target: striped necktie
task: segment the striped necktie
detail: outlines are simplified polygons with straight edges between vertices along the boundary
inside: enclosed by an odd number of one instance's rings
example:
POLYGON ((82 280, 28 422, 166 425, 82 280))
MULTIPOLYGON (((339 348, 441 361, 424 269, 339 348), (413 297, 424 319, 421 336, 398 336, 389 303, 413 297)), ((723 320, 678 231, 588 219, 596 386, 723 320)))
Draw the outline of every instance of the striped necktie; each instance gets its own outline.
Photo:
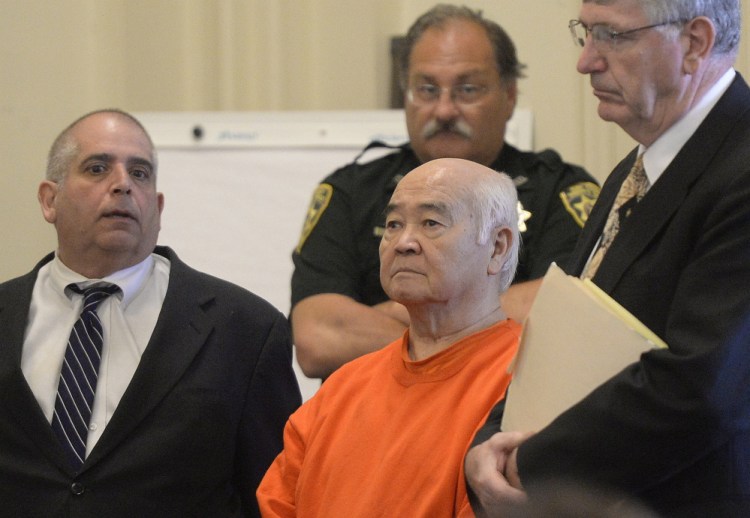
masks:
POLYGON ((97 382, 103 341, 101 322, 96 312, 99 303, 119 289, 116 285, 98 285, 82 290, 72 283, 69 288, 78 293, 82 293, 84 298, 83 308, 80 316, 74 325, 69 338, 62 366, 52 422, 52 428, 66 451, 73 466, 77 469, 81 467, 85 458, 87 436, 97 382))
POLYGON ((626 178, 621 186, 607 219, 599 246, 583 272, 581 278, 592 278, 598 269, 603 258, 618 232, 621 224, 629 215, 636 203, 640 201, 647 191, 650 185, 643 166, 643 153, 637 159, 626 178))

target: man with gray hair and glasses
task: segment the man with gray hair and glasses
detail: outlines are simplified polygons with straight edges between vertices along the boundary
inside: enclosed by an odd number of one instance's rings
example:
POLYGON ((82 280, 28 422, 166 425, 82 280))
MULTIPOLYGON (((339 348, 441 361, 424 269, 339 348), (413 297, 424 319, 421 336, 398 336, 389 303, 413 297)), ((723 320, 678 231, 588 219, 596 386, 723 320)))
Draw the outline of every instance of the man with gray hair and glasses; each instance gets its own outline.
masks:
MULTIPOLYGON (((502 408, 497 408, 466 457, 467 478, 486 515, 502 514, 507 505, 525 499, 525 491, 548 479, 564 479, 600 484, 640 499, 665 516, 750 516, 750 354, 747 339, 750 275, 750 88, 733 68, 740 36, 740 0, 583 0, 579 19, 569 23, 575 42, 582 47, 577 71, 589 75, 601 118, 616 123, 640 144, 610 173, 567 268, 569 274, 589 278, 665 340, 669 348, 649 351, 537 433, 498 432, 502 408)), ((607 354, 608 343, 601 343, 601 354, 607 354)))
POLYGON ((293 255, 295 269, 292 279, 292 326, 298 361, 307 376, 324 378, 347 361, 381 348, 399 336, 408 325, 407 310, 387 297, 379 281, 378 245, 384 230, 384 209, 399 179, 423 163, 438 158, 462 158, 510 174, 518 191, 523 246, 514 285, 503 295, 503 307, 509 316, 521 321, 538 283, 528 282, 543 276, 551 262, 563 263, 570 255, 599 190, 593 178, 580 168, 563 162, 557 153, 548 149, 540 153, 522 152, 504 142, 506 124, 514 111, 517 95, 517 82, 522 70, 512 41, 500 26, 465 7, 439 4, 417 19, 407 33, 400 61, 409 143, 376 160, 363 163, 358 159, 327 177, 316 189, 298 246, 293 255))

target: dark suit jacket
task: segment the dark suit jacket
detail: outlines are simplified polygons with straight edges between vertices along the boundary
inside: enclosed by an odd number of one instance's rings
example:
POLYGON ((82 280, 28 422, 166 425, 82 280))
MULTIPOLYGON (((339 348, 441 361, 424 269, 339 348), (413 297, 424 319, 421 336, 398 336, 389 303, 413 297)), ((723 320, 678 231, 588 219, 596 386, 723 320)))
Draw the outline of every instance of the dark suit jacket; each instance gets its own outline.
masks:
MULTIPOLYGON (((669 350, 649 352, 521 446, 518 453, 519 474, 526 485, 550 476, 573 477, 611 485, 639 496, 665 515, 750 516, 750 343, 733 335, 750 308, 750 89, 739 75, 712 111, 625 222, 592 280, 669 343, 669 350)), ((591 214, 569 265, 568 273, 579 276, 600 234, 617 192, 635 159, 635 150, 611 173, 591 214)), ((606 354, 608 344, 601 343, 601 354, 606 354)))
POLYGON ((168 289, 154 332, 131 382, 109 424, 77 475, 69 468, 63 452, 23 376, 20 366, 22 347, 33 285, 39 268, 53 257, 50 253, 31 273, 0 285, 0 517, 160 517, 234 517, 259 515, 254 492, 264 473, 282 447, 282 433, 287 417, 300 403, 300 394, 292 367, 291 342, 286 318, 268 303, 244 289, 187 267, 169 248, 157 247, 157 252, 172 261, 168 289))

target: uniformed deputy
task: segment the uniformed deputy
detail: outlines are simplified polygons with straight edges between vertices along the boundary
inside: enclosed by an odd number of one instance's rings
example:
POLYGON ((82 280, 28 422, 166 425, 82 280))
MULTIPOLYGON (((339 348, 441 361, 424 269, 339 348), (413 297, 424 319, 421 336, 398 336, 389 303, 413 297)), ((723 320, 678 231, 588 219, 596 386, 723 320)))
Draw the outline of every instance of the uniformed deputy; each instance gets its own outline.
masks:
MULTIPOLYGON (((315 191, 299 242, 293 254, 295 269, 292 279, 292 324, 298 360, 307 377, 326 377, 343 363, 398 339, 409 323, 405 309, 387 298, 380 285, 378 247, 384 224, 384 209, 398 181, 410 171, 428 160, 445 157, 466 158, 511 175, 518 190, 522 248, 515 283, 499 301, 508 316, 522 320, 539 285, 534 280, 543 276, 551 262, 565 263, 600 189, 593 178, 580 167, 564 163, 556 152, 549 150, 538 153, 522 152, 504 142, 505 127, 515 108, 517 93, 516 82, 523 67, 518 61, 513 43, 500 26, 468 8, 438 5, 417 19, 407 33, 401 63, 402 86, 405 92, 405 113, 410 142, 382 158, 364 163, 365 155, 327 177, 315 191)), ((362 154, 379 145, 373 143, 362 154)))

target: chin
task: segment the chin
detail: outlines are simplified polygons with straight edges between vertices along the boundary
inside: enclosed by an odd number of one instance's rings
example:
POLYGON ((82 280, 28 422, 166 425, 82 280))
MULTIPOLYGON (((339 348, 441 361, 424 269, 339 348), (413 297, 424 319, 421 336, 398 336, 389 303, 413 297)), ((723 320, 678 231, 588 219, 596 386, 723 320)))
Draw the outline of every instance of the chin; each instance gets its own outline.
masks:
POLYGON ((440 143, 438 142, 433 143, 428 149, 430 160, 445 158, 456 158, 470 160, 472 155, 471 150, 464 139, 461 143, 457 143, 454 141, 449 141, 440 143))
POLYGON ((389 299, 398 303, 406 305, 414 301, 419 298, 418 291, 415 287, 403 286, 391 286, 384 290, 389 298, 389 299))
POLYGON ((632 118, 632 113, 627 107, 621 104, 604 101, 600 101, 597 109, 597 113, 602 120, 609 122, 613 122, 621 126, 629 119, 632 118))
POLYGON ((619 121, 620 117, 612 113, 612 110, 605 108, 600 107, 598 110, 598 115, 601 120, 607 122, 611 122, 620 125, 619 121))
POLYGON ((119 253, 125 255, 131 255, 137 252, 142 246, 140 242, 132 236, 126 235, 124 236, 108 236, 105 238, 98 241, 99 248, 109 253, 119 253))

